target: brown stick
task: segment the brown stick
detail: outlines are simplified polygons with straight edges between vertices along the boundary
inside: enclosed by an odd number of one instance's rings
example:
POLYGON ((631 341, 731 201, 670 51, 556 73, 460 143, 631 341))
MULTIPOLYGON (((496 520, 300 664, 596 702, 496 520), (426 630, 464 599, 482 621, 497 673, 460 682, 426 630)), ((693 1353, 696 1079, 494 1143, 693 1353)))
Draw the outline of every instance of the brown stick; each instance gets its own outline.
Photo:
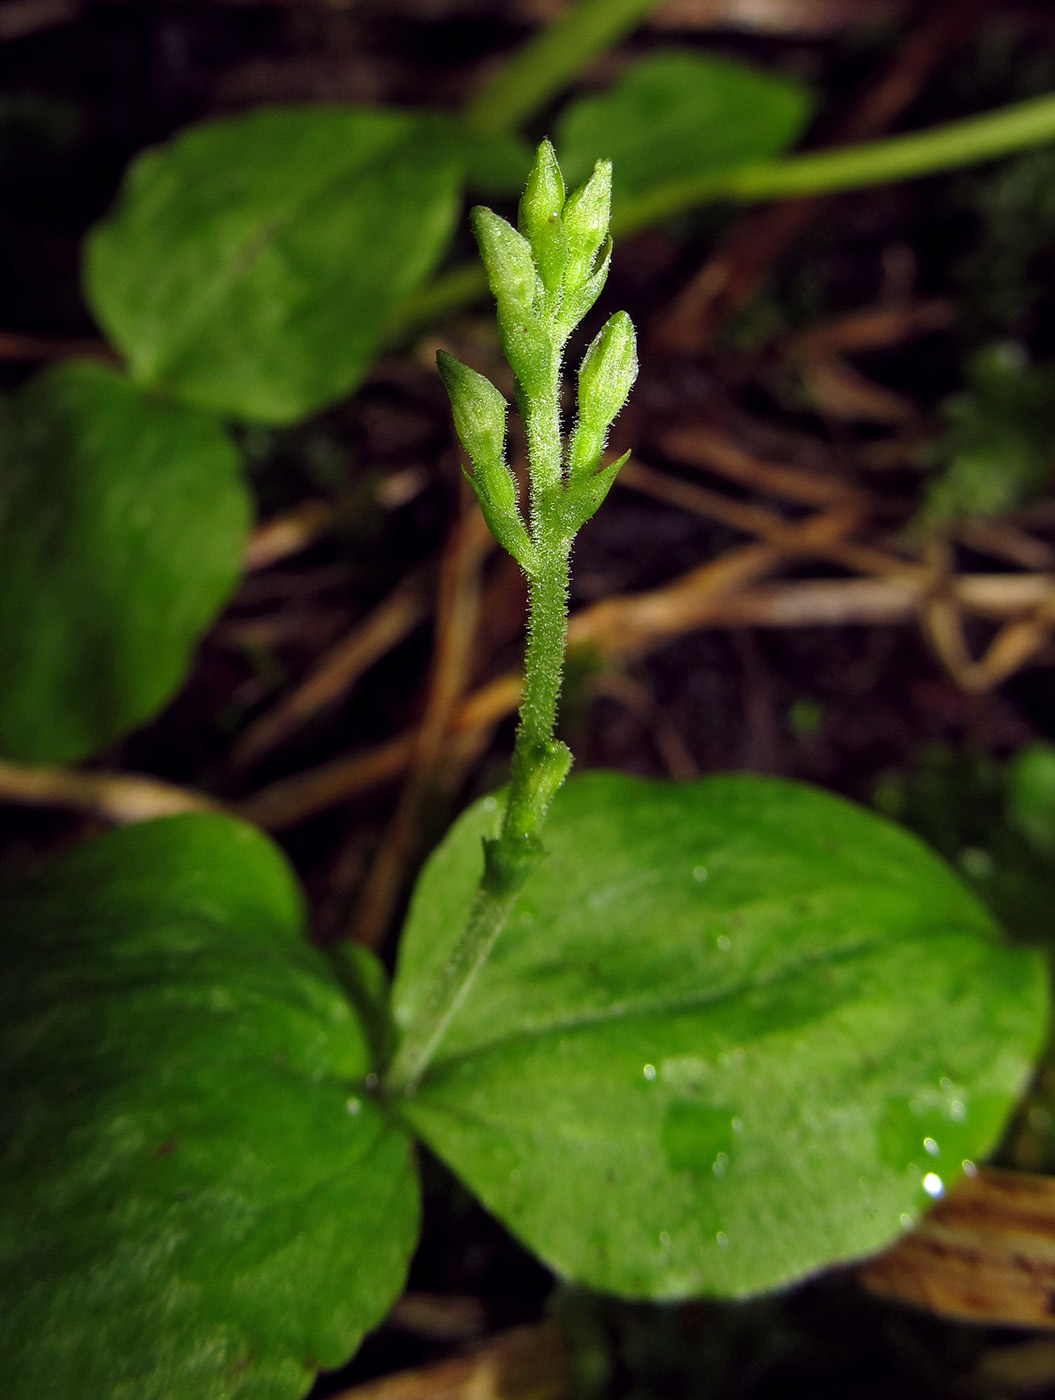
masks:
POLYGON ((333 1400, 564 1400, 572 1394, 571 1360, 563 1332, 553 1323, 515 1328, 494 1336, 470 1354, 387 1376, 338 1393, 333 1400))
POLYGON ((334 503, 325 499, 313 499, 302 503, 290 510, 261 523, 253 532, 248 543, 244 559, 245 570, 251 572, 266 568, 279 561, 307 548, 324 534, 332 524, 335 513, 334 503))
POLYGON ((413 631, 426 616, 429 607, 427 570, 418 570, 404 579, 383 601, 336 644, 297 687, 247 727, 232 750, 230 760, 232 767, 243 768, 250 765, 347 694, 366 671, 413 631))
POLYGON ((850 499, 864 503, 867 498, 839 479, 763 460, 745 451, 723 435, 703 427, 687 426, 672 429, 660 435, 655 444, 658 450, 679 464, 712 471, 751 489, 804 504, 821 506, 850 499))
POLYGON ((1055 1328, 1055 1178, 984 1168, 961 1179, 947 1197, 933 1207, 913 1231, 858 1271, 858 1277, 870 1291, 942 1315, 995 1325, 1055 1328))
MULTIPOLYGON (((770 266, 825 205, 823 199, 798 199, 769 206, 736 219, 698 274, 686 286, 651 336, 655 347, 673 353, 697 353, 712 341, 720 328, 752 298, 770 266)), ((857 104, 843 124, 836 144, 858 141, 880 134, 913 101, 949 50, 972 29, 987 0, 951 0, 936 11, 900 45, 887 71, 857 104)))
POLYGON ((118 824, 129 823, 186 812, 219 810, 221 805, 202 794, 148 777, 127 773, 24 766, 0 760, 0 800, 24 805, 73 811, 118 824))
POLYGON ((445 763, 445 739, 452 712, 467 683, 479 609, 481 568, 494 544, 479 508, 474 505, 456 524, 446 545, 440 571, 439 601, 431 678, 424 716, 417 731, 413 754, 397 807, 379 847, 375 861, 358 900, 348 937, 373 948, 378 945, 386 932, 408 876, 408 868, 417 853, 423 809, 445 763))

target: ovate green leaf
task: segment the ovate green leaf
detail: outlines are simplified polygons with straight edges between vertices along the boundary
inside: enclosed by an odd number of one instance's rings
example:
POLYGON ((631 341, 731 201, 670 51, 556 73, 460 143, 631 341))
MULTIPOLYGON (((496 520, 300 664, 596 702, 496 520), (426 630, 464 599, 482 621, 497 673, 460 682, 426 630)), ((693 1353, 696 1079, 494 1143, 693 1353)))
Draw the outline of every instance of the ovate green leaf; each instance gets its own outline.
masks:
MULTIPOLYGON (((936 858, 903 830, 832 796, 784 782, 733 776, 676 786, 598 773, 570 782, 555 800, 544 838, 549 854, 529 879, 507 927, 404 1113, 424 1138, 503 1221, 561 1275, 631 1296, 740 1295, 776 1287, 833 1261, 860 1257, 886 1244, 996 1140, 1043 1039, 1047 1010, 1046 977, 1035 955, 999 945, 988 915, 936 858)), ((396 1020, 411 1025, 462 926, 482 863, 480 837, 494 832, 499 814, 493 798, 466 813, 425 867, 412 905, 395 986, 396 1020)))
POLYGON ((192 650, 227 598, 239 576, 250 511, 238 456, 220 425, 208 415, 146 396, 119 373, 96 363, 68 362, 41 375, 0 409, 0 749, 0 753, 25 761, 72 761, 88 755, 157 713, 183 681, 192 650))
POLYGON ((80 847, 0 899, 5 974, 0 992, 0 1365, 10 1400, 295 1400, 309 1389, 316 1369, 342 1363, 398 1294, 416 1233, 419 1200, 406 1135, 387 1121, 362 1085, 371 1065, 363 1029, 324 960, 303 938, 300 898, 284 860, 263 836, 223 817, 187 816, 125 829, 80 847))
POLYGON ((597 158, 613 161, 616 198, 634 194, 662 181, 706 175, 776 155, 793 143, 801 132, 813 106, 808 91, 795 81, 739 62, 684 52, 656 53, 633 64, 614 87, 598 95, 579 98, 567 106, 557 124, 557 152, 570 185, 588 176, 597 158))
POLYGON ((446 247, 459 195, 462 144, 440 125, 405 113, 331 106, 273 108, 197 125, 135 161, 113 213, 89 237, 86 265, 88 295, 99 321, 126 356, 137 381, 165 386, 182 400, 241 417, 272 423, 289 423, 353 389, 381 343, 388 316, 431 270, 446 247))

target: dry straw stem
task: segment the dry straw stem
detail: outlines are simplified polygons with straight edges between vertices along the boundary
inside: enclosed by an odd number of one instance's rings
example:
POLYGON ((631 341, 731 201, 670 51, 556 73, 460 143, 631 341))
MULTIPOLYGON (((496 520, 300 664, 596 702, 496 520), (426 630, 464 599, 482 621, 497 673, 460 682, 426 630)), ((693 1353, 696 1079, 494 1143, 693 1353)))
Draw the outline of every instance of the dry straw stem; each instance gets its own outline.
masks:
POLYGON ((953 532, 955 539, 974 550, 995 558, 1001 558, 1030 571, 1052 570, 1055 566, 1055 551, 1050 544, 1005 521, 963 521, 954 525, 953 532))
POLYGON ((979 1168, 975 1176, 964 1176, 941 1202, 934 1206, 912 1232, 858 1270, 858 1277, 872 1292, 921 1307, 940 1315, 989 1324, 1055 1329, 1055 1178, 988 1168, 979 1168))
POLYGON ((268 567, 309 547, 332 529, 336 511, 334 502, 324 499, 311 499, 262 523, 252 533, 243 559, 246 572, 254 572, 268 567))
MULTIPOLYGON (((746 587, 787 562, 787 550, 752 542, 658 589, 642 594, 605 599, 571 617, 570 645, 588 646, 603 657, 627 662, 677 636, 702 627, 888 625, 913 620, 923 608, 935 644, 972 690, 997 682, 1047 645, 1055 619, 1055 579, 1049 574, 963 574, 949 581, 945 613, 937 612, 928 575, 812 581, 746 587), (982 664, 965 660, 942 630, 952 626, 947 611, 953 606, 1005 623, 982 664)), ((0 762, 0 801, 71 810, 121 824, 184 811, 217 810, 220 805, 203 794, 134 774, 26 767, 0 762)), ((404 775, 417 750, 418 732, 415 727, 373 748, 275 782, 228 809, 270 830, 280 831, 312 815, 376 790, 404 775)), ((464 747, 465 763, 487 740, 492 727, 515 710, 521 695, 521 677, 510 671, 476 690, 454 708, 444 740, 464 747)), ((801 553, 836 538, 845 521, 825 513, 796 526, 801 553)))
POLYGON ((332 647, 299 685, 248 726, 232 750, 230 761, 233 768, 249 767, 324 711, 344 699, 363 675, 425 620, 430 608, 430 585, 433 569, 425 568, 408 575, 385 599, 332 647))
POLYGON ((748 489, 803 504, 820 506, 849 501, 865 503, 867 498, 840 478, 764 460, 748 452, 724 435, 702 426, 693 425, 673 428, 659 435, 655 442, 656 449, 680 465, 716 472, 748 489))
MULTIPOLYGON (((718 246, 677 298, 652 336, 655 345, 669 350, 696 353, 716 337, 722 326, 747 304, 781 254, 825 208, 824 198, 793 198, 741 216, 727 230, 718 246)), ((951 49, 973 29, 985 7, 985 0, 949 0, 931 10, 897 47, 888 66, 873 86, 867 88, 844 119, 836 139, 836 145, 859 142, 882 134, 911 106, 951 49)), ((835 0, 845 10, 861 11, 861 0, 848 7, 843 0, 835 0)))
POLYGON ((912 337, 945 328, 954 320, 953 304, 941 300, 914 302, 899 299, 828 321, 788 340, 783 348, 786 361, 797 366, 812 401, 826 417, 851 422, 865 422, 911 427, 921 423, 920 411, 911 399, 869 379, 845 358, 847 354, 897 345, 912 337))
POLYGON ((457 786, 464 774, 464 761, 472 756, 462 746, 450 745, 447 738, 451 717, 468 684, 481 597, 481 570, 496 544, 479 510, 474 508, 462 515, 449 535, 441 563, 433 659, 424 714, 416 733, 414 748, 396 809, 356 904, 354 920, 347 936, 368 946, 377 946, 384 936, 419 854, 423 814, 433 791, 445 793, 457 786))
MULTIPOLYGON (((650 593, 603 600, 570 618, 569 644, 589 647, 609 658, 628 659, 701 624, 716 599, 776 570, 797 546, 807 555, 815 544, 847 528, 845 519, 839 514, 816 517, 789 527, 785 550, 758 543, 746 545, 692 571, 670 585, 650 593)), ((417 740, 414 729, 364 753, 344 758, 276 782, 236 805, 240 814, 272 830, 281 830, 321 810, 372 791, 397 777, 409 762, 417 740)), ((523 683, 518 673, 508 673, 488 683, 462 701, 452 713, 447 733, 455 741, 484 742, 492 726, 517 709, 523 683)))
POLYGON ((0 800, 22 805, 69 810, 117 824, 129 823, 188 812, 220 810, 219 805, 203 794, 166 783, 154 778, 127 773, 24 766, 0 760, 0 800))
POLYGON ((562 1331, 551 1322, 512 1329, 494 1336, 471 1353, 384 1377, 339 1393, 333 1400, 571 1400, 574 1391, 569 1347, 562 1331))
MULTIPOLYGON (((694 429, 691 434, 669 434, 663 445, 674 455, 718 468, 743 484, 802 501, 807 494, 831 504, 796 522, 640 466, 625 469, 628 484, 756 535, 755 539, 655 590, 601 600, 571 617, 568 642, 616 663, 626 663, 685 633, 705 627, 887 625, 919 620, 941 659, 966 690, 980 690, 997 683, 1047 647, 1055 621, 1055 577, 1048 571, 953 575, 947 549, 922 564, 846 539, 868 511, 866 495, 822 478, 761 462, 694 429), (868 577, 765 582, 795 560, 822 557, 868 577), (970 658, 963 635, 963 613, 971 613, 1004 624, 981 662, 970 658)), ((230 807, 244 817, 276 831, 398 780, 412 764, 446 750, 456 771, 463 771, 485 747, 494 726, 519 704, 522 678, 514 672, 501 675, 462 700, 464 651, 471 633, 462 615, 442 646, 449 660, 437 670, 426 744, 417 726, 363 753, 350 755, 272 784, 230 807)), ((80 811, 118 822, 216 806, 208 797, 135 775, 30 768, 0 764, 0 799, 80 811)), ((1013 531, 1010 541, 1018 554, 1049 548, 1028 535, 1013 531)), ((665 761, 680 766, 671 749, 665 761)))
MULTIPOLYGON (((997 633, 980 659, 971 658, 964 630, 963 605, 969 595, 963 575, 951 580, 945 592, 927 600, 921 611, 922 625, 937 654, 962 689, 971 693, 979 693, 993 688, 1042 652, 1050 641, 1055 618, 1055 580, 1043 574, 1043 585, 1030 616, 1007 622, 997 633)), ((1031 576, 1011 576, 1016 582, 1031 576)))
MULTIPOLYGON (((678 636, 703 627, 873 625, 904 623, 923 616, 941 591, 963 609, 1007 624, 987 675, 998 660, 1005 675, 1011 656, 1035 653, 1046 642, 1055 580, 1049 573, 960 575, 942 583, 932 568, 848 542, 844 536, 859 520, 858 506, 841 504, 790 523, 759 509, 726 502, 764 528, 773 541, 747 543, 659 588, 640 594, 607 598, 571 616, 568 645, 588 648, 607 659, 626 663, 678 636), (765 584, 761 582, 796 558, 832 557, 847 565, 868 567, 873 577, 765 584)), ((412 730, 378 747, 275 783, 239 805, 241 813, 276 831, 334 804, 359 796, 399 776, 415 750, 416 734, 412 730)), ((476 735, 477 746, 492 726, 515 709, 522 689, 519 675, 506 673, 470 695, 452 713, 447 735, 455 742, 476 735)), ((675 483, 695 491, 691 483, 675 483)))

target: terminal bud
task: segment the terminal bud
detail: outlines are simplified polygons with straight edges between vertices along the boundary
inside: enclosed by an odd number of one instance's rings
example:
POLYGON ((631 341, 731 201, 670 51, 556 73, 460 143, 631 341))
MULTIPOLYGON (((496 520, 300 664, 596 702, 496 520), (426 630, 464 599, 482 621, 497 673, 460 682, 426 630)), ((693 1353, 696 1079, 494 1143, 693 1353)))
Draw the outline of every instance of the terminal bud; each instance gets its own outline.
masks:
POLYGON ((566 239, 562 221, 562 211, 565 205, 565 188, 563 178, 551 143, 545 139, 538 147, 535 160, 519 205, 519 230, 529 242, 543 284, 549 292, 560 286, 564 278, 567 261, 566 239))

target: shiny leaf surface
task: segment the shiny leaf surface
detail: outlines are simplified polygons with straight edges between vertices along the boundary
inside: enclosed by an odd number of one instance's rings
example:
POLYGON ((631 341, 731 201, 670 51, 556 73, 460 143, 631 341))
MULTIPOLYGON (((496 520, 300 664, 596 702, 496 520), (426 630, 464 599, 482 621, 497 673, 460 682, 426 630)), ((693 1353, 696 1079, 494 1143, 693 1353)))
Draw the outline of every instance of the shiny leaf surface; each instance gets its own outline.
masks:
POLYGON ((132 375, 142 383, 164 386, 182 400, 242 418, 288 424, 353 390, 379 348, 389 316, 434 266, 447 244, 460 191, 464 141, 443 124, 394 111, 321 106, 272 108, 199 124, 134 162, 113 213, 89 237, 86 265, 88 297, 101 324, 128 358, 132 375))
POLYGON ((153 716, 181 685, 197 643, 240 578, 250 507, 237 452, 220 425, 208 415, 146 395, 116 371, 96 363, 69 361, 42 374, 0 407, 0 655, 0 754, 30 762, 69 762, 89 755, 153 716))
POLYGON ((706 175, 779 154, 797 139, 809 115, 812 101, 806 89, 788 78, 731 60, 682 52, 666 52, 640 59, 609 91, 577 99, 566 107, 557 125, 557 149, 567 178, 573 184, 587 176, 597 158, 613 161, 616 200, 665 181, 706 175))
MULTIPOLYGON (((1047 1010, 1046 974, 1034 954, 1000 946, 987 914, 942 863, 906 832, 838 798, 789 783, 740 776, 676 785, 596 773, 570 782, 555 800, 544 838, 549 854, 527 883, 508 925, 404 1114, 489 1208, 562 1275, 631 1296, 741 1295, 777 1287, 834 1261, 864 1256, 890 1240, 973 1159, 992 1148, 1043 1040, 1047 1010)), ((498 803, 489 798, 465 814, 426 866, 412 904, 395 986, 396 1021, 410 1024, 463 922, 481 862, 481 837, 495 830, 498 803)))
POLYGON ((260 833, 222 817, 185 816, 116 831, 74 850, 0 898, 5 975, 0 995, 0 1313, 0 1367, 5 1395, 22 1400, 294 1400, 309 1390, 316 1368, 342 1364, 399 1293, 416 1236, 418 1200, 407 1135, 386 1119, 362 1086, 371 1066, 364 1030, 322 956, 305 941, 299 892, 282 857, 260 833))

